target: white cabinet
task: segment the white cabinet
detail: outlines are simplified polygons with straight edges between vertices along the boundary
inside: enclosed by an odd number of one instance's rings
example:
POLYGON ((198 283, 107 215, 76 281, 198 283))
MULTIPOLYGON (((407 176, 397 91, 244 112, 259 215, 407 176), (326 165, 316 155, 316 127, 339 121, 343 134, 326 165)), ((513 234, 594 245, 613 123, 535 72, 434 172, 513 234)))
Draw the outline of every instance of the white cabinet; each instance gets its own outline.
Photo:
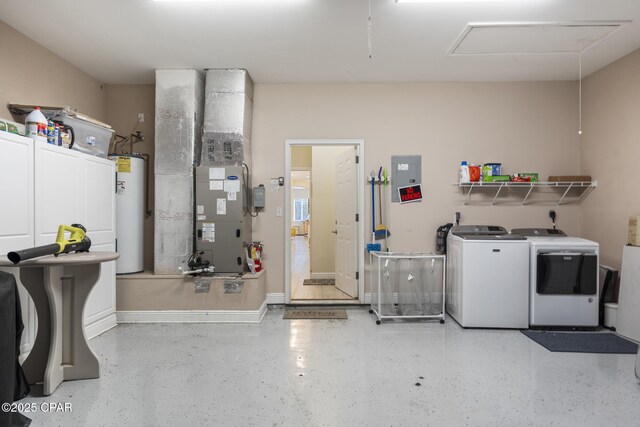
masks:
MULTIPOLYGON (((34 142, 30 139, 7 134, 0 134, 0 197, 3 207, 0 213, 0 254, 8 251, 53 243, 59 225, 77 223, 84 225, 92 242, 92 250, 115 251, 115 166, 112 161, 51 145, 34 142)), ((115 326, 115 261, 102 264, 101 276, 88 299, 85 309, 85 331, 89 339, 115 326)), ((23 351, 28 350, 35 336, 35 311, 25 292, 21 293, 26 328, 23 340, 23 351)))
MULTIPOLYGON (((89 232, 92 243, 92 250, 99 251, 115 251, 116 229, 116 222, 115 197, 116 193, 115 178, 115 163, 110 160, 82 154, 83 160, 81 168, 80 195, 80 209, 82 216, 82 223, 89 232)), ((101 276, 88 299, 85 310, 85 323, 87 330, 87 337, 91 338, 116 325, 115 311, 116 303, 115 285, 116 261, 101 264, 101 276)))
POLYGON ((640 247, 634 246, 624 246, 623 251, 618 308, 616 324, 616 329, 618 334, 640 342, 640 247))
MULTIPOLYGON (((2 132, 0 138, 0 254, 5 254, 12 250, 26 248, 34 245, 34 159, 33 140, 23 137, 2 132)), ((21 346, 21 353, 29 351, 35 339, 37 324, 35 309, 33 302, 17 277, 19 291, 25 328, 23 332, 21 346)), ((11 273, 16 273, 18 269, 10 268, 0 268, 1 270, 11 273)))
POLYGON ((12 134, 0 133, 0 203, 2 207, 0 214, 0 247, 26 247, 33 244, 34 230, 34 205, 33 164, 33 140, 12 134))

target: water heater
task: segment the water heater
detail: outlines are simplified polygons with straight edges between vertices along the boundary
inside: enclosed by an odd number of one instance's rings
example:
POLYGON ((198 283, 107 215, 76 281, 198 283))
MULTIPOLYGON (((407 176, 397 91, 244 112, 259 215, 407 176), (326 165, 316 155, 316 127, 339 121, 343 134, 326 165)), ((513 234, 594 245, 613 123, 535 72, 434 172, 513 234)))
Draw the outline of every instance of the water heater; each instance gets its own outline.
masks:
POLYGON ((117 189, 116 204, 116 249, 120 256, 116 263, 116 274, 126 274, 142 272, 144 268, 143 250, 144 232, 144 216, 145 212, 144 201, 144 158, 133 155, 112 155, 111 158, 117 163, 117 178, 116 185, 117 189))

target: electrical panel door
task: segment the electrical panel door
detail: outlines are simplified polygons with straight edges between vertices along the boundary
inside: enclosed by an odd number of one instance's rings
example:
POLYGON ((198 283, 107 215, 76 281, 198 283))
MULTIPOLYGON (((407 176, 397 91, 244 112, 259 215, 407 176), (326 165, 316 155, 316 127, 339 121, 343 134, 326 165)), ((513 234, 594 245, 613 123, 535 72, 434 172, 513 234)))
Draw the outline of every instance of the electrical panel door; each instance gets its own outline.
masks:
POLYGON ((417 184, 421 184, 422 180, 421 175, 421 155, 409 155, 405 156, 391 156, 391 182, 392 186, 391 191, 391 196, 392 202, 400 202, 400 197, 398 191, 398 187, 403 187, 412 186, 417 184))

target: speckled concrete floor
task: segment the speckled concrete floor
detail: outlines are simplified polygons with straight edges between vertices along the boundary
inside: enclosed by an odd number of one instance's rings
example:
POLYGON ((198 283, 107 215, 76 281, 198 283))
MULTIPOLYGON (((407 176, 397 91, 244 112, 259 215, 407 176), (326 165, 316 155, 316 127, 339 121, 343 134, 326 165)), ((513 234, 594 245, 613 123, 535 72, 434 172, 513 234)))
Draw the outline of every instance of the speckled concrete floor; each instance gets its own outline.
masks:
POLYGON ((349 320, 282 320, 283 309, 271 309, 259 325, 205 324, 122 325, 89 342, 101 361, 101 379, 64 382, 52 397, 28 397, 20 402, 72 402, 72 413, 31 413, 35 426, 411 426, 442 425, 588 425, 627 426, 640 424, 640 386, 633 373, 635 356, 551 353, 517 331, 463 330, 451 319, 444 326, 436 322, 392 322, 377 326, 366 308, 348 309, 349 320))

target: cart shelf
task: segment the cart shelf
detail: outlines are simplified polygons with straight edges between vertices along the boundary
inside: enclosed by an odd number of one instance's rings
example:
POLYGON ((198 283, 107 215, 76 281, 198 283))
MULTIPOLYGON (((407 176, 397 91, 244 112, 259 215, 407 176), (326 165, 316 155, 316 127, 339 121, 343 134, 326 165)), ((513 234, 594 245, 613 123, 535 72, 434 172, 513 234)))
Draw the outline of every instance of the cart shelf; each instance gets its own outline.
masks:
POLYGON ((370 313, 375 313, 377 317, 376 323, 380 324, 383 319, 439 319, 442 324, 445 319, 445 256, 428 253, 413 253, 371 252, 372 268, 372 300, 370 313))

